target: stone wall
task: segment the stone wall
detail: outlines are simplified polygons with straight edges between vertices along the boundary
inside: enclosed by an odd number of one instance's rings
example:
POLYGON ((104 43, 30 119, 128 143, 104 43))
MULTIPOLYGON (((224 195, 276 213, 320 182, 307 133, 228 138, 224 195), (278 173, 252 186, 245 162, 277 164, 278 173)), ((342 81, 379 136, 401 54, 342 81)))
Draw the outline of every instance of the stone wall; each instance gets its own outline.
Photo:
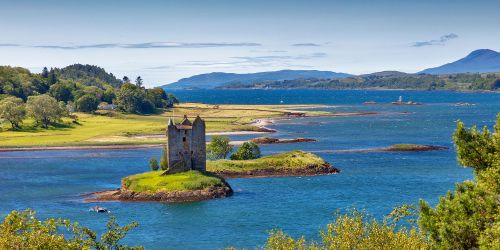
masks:
POLYGON ((201 118, 197 117, 191 126, 185 126, 179 125, 179 127, 172 123, 171 121, 167 127, 167 137, 168 135, 167 144, 169 169, 168 173, 174 173, 187 171, 192 169, 202 171, 206 171, 206 151, 205 128, 205 123, 201 118))
POLYGON ((193 122, 192 131, 192 135, 193 165, 193 169, 201 171, 206 171, 206 149, 205 126, 205 122, 201 118, 197 117, 193 122))

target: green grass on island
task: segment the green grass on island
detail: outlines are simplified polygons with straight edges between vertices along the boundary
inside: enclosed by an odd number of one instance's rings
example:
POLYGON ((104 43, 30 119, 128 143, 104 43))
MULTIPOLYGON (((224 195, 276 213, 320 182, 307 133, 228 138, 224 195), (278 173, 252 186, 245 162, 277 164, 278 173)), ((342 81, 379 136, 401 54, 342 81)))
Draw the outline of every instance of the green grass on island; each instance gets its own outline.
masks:
POLYGON ((166 175, 162 175, 165 171, 152 171, 129 176, 123 179, 125 186, 128 190, 136 192, 155 193, 159 192, 186 191, 201 190, 213 186, 221 186, 225 185, 223 179, 209 173, 202 173, 194 170, 192 171, 166 175))
POLYGON ((273 155, 265 156, 257 159, 249 160, 225 160, 207 161, 207 171, 214 172, 226 172, 243 173, 247 171, 268 169, 275 170, 294 169, 298 169, 313 165, 320 165, 327 164, 322 158, 314 154, 297 150, 273 155))
POLYGON ((164 133, 168 119, 174 114, 176 122, 180 122, 184 114, 191 118, 200 115, 206 122, 207 132, 243 131, 254 131, 260 129, 251 124, 255 119, 278 117, 282 117, 291 112, 299 112, 311 116, 323 115, 332 113, 319 111, 300 111, 300 108, 310 108, 314 105, 212 105, 196 103, 182 103, 171 109, 166 109, 157 114, 145 115, 125 114, 113 111, 100 111, 95 114, 75 113, 78 117, 78 123, 74 124, 70 118, 64 118, 62 123, 45 129, 34 126, 33 119, 25 119, 20 130, 12 130, 7 122, 0 124, 0 148, 29 147, 58 146, 82 146, 115 145, 160 144, 165 143, 164 133))

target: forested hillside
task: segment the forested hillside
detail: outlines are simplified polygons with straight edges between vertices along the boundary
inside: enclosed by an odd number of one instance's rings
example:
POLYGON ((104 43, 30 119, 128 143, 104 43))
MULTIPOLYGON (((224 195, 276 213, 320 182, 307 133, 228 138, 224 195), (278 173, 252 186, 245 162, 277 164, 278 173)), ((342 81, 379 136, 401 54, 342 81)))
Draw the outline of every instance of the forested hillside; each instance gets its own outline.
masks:
POLYGON ((276 81, 270 81, 254 83, 237 83, 227 84, 219 88, 291 88, 309 88, 332 89, 407 89, 430 90, 500 90, 500 73, 479 73, 471 74, 467 73, 440 75, 418 74, 408 74, 401 72, 390 71, 350 77, 339 79, 303 79, 276 81))
POLYGON ((99 105, 105 109, 114 109, 129 113, 146 114, 153 113, 162 108, 170 107, 178 101, 173 95, 167 93, 161 88, 146 89, 143 85, 143 81, 140 76, 136 78, 133 85, 126 76, 121 80, 117 79, 114 75, 97 66, 76 64, 61 69, 55 68, 50 69, 44 68, 41 73, 32 73, 27 69, 18 67, 0 66, 0 121, 5 120, 10 122, 12 128, 20 128, 23 120, 28 117, 35 120, 36 124, 46 128, 48 125, 57 123, 61 117, 67 116, 75 111, 92 113, 98 109, 99 105))
POLYGON ((103 68, 97 66, 91 65, 74 64, 60 69, 55 67, 53 70, 56 75, 59 79, 66 80, 75 80, 80 82, 85 85, 90 86, 104 86, 106 83, 116 88, 121 86, 122 81, 118 79, 111 73, 106 72, 103 68))

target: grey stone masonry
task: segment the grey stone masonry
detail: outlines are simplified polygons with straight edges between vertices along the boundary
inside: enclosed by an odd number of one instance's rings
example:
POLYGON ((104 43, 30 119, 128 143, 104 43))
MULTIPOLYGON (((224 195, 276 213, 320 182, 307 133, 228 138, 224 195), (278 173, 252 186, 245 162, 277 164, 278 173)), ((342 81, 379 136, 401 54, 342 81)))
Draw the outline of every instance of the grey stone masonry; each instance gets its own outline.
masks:
POLYGON ((192 124, 185 114, 183 121, 179 124, 175 124, 173 120, 169 119, 166 132, 168 138, 167 139, 168 169, 167 173, 175 173, 193 170, 206 171, 206 150, 205 127, 205 121, 198 116, 197 115, 192 124))

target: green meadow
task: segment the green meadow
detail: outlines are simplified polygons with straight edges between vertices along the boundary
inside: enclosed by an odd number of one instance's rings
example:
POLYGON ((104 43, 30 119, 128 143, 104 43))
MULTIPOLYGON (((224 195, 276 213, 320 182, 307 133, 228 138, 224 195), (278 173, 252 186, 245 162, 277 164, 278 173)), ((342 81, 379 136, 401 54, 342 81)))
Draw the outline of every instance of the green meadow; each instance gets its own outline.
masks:
POLYGON ((0 128, 0 148, 58 146, 82 146, 117 145, 162 144, 165 140, 161 136, 164 132, 169 118, 174 117, 176 122, 180 122, 184 114, 193 119, 197 114, 205 119, 207 132, 244 131, 255 131, 259 128, 251 124, 255 120, 261 118, 283 117, 292 112, 301 112, 311 116, 327 114, 327 112, 311 111, 300 111, 296 109, 314 107, 306 105, 212 105, 193 103, 183 103, 171 109, 166 109, 157 114, 147 115, 125 114, 113 111, 99 111, 94 114, 75 113, 78 117, 76 124, 71 118, 63 118, 62 122, 47 129, 36 127, 31 119, 24 120, 20 130, 13 130, 5 122, 0 128))

